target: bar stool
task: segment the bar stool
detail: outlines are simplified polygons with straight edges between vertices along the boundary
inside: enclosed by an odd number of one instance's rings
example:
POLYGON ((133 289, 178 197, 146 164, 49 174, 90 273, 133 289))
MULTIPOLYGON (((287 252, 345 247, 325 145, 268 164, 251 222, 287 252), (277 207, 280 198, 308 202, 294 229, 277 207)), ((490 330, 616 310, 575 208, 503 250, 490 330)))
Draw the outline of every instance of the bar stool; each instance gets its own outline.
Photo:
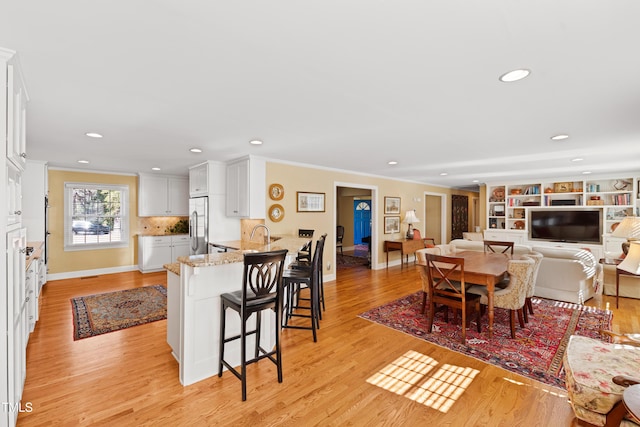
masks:
POLYGON ((319 277, 321 274, 321 255, 326 235, 323 235, 317 242, 315 251, 312 259, 311 268, 305 269, 300 268, 287 270, 283 274, 283 286, 287 291, 287 303, 285 309, 285 317, 283 327, 287 328, 312 330, 313 338, 314 342, 317 342, 317 335, 316 331, 319 327, 320 296, 319 293, 319 277), (293 317, 301 317, 310 319, 310 325, 306 326, 289 324, 289 320, 293 317), (303 289, 309 289, 309 298, 302 298, 300 295, 303 289), (304 301, 309 300, 309 306, 300 305, 300 301, 304 301), (309 310, 309 314, 305 314, 298 312, 301 310, 309 310))
POLYGON ((314 233, 314 229, 298 229, 298 237, 303 238, 310 238, 309 242, 299 251, 298 250, 297 261, 303 261, 309 263, 311 262, 311 258, 312 240, 314 233))
POLYGON ((288 251, 286 249, 277 251, 257 253, 244 253, 244 265, 242 290, 221 294, 220 341, 218 376, 222 377, 223 365, 242 381, 242 400, 246 401, 246 366, 265 358, 271 360, 277 367, 278 382, 282 383, 282 371, 280 337, 280 333, 282 321, 282 281, 285 258, 288 251), (260 345, 261 311, 271 309, 276 312, 275 335, 275 349, 267 351, 260 345), (225 338, 225 316, 227 307, 235 310, 241 316, 241 334, 225 338), (238 339, 241 341, 240 364, 240 373, 224 359, 225 344, 238 339), (247 360, 246 353, 246 340, 248 335, 255 335, 255 353, 252 359, 247 360), (254 312, 256 316, 255 329, 247 331, 247 321, 254 312))
MULTIPOLYGON (((322 271, 323 265, 323 256, 324 248, 326 241, 327 234, 325 232, 320 238, 317 242, 321 242, 320 246, 316 245, 316 250, 320 249, 319 257, 318 280, 318 286, 319 292, 320 302, 323 311, 325 310, 324 291, 323 276, 322 271)), ((307 270, 311 269, 311 262, 297 261, 290 264, 289 267, 291 269, 300 269, 307 270)), ((319 315, 320 321, 322 318, 322 313, 320 310, 319 315)), ((303 298, 303 300, 308 300, 308 298, 303 298)))

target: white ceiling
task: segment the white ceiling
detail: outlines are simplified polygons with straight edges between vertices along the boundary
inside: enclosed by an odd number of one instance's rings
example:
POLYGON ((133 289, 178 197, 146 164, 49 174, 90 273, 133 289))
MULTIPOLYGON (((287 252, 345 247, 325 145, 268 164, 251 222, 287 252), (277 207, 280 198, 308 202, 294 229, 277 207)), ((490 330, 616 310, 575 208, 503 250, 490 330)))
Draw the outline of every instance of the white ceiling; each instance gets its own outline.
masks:
POLYGON ((440 0, 192 1, 92 0, 0 0, 0 46, 19 51, 30 98, 28 118, 28 154, 31 159, 47 160, 51 166, 118 172, 147 172, 156 165, 165 173, 186 174, 186 168, 203 160, 227 160, 248 154, 448 186, 468 186, 475 178, 481 182, 580 175, 585 170, 600 174, 640 171, 640 2, 636 0, 440 0), (506 85, 497 77, 517 67, 533 71, 528 79, 506 85), (572 138, 557 143, 549 138, 556 133, 568 133, 572 138), (83 135, 91 131, 105 135, 99 141, 83 135), (256 137, 265 141, 259 148, 247 143, 256 137), (203 154, 190 154, 189 147, 202 147, 203 154), (89 159, 89 165, 77 164, 78 159, 89 159))

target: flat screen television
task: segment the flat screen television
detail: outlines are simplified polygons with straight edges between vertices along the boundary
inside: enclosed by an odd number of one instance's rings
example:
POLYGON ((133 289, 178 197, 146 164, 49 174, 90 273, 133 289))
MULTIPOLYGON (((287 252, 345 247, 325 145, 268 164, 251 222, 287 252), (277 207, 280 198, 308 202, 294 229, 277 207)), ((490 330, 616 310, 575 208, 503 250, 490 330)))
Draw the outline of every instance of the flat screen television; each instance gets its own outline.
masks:
POLYGON ((556 241, 560 242, 583 243, 602 244, 602 209, 541 209, 539 210, 530 210, 529 214, 529 239, 533 240, 556 241))

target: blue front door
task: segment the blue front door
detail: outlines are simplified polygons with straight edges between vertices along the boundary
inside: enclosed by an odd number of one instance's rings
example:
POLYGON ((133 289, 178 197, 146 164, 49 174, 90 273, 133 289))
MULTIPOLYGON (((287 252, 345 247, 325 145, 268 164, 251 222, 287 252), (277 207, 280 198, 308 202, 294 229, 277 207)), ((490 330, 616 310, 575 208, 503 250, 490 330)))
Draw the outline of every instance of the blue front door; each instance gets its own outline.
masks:
POLYGON ((371 200, 354 200, 354 244, 362 244, 362 238, 371 236, 371 200))

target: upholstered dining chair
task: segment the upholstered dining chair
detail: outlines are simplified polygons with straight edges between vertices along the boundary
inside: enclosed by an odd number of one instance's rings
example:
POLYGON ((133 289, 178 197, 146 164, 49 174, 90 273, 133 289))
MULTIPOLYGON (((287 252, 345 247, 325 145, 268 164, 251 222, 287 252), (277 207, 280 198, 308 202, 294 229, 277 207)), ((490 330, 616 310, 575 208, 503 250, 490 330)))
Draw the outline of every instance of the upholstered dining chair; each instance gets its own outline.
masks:
POLYGON ((525 302, 525 309, 523 310, 524 318, 525 323, 528 322, 528 315, 534 315, 533 309, 532 298, 535 292, 535 286, 540 265, 543 258, 542 254, 538 252, 532 251, 525 256, 534 260, 534 268, 529 280, 525 302))
MULTIPOLYGON (((529 283, 529 279, 533 271, 535 262, 530 258, 519 260, 509 260, 507 270, 510 277, 507 288, 496 290, 494 293, 494 307, 510 310, 510 326, 512 339, 516 337, 515 322, 517 313, 520 326, 524 327, 523 307, 525 306, 526 295, 529 283)), ((480 303, 488 306, 487 286, 475 285, 469 289, 469 292, 480 296, 480 303)))
MULTIPOLYGON (((468 293, 464 277, 464 258, 452 257, 426 253, 425 256, 427 265, 426 269, 429 287, 428 297, 429 311, 429 319, 426 333, 431 333, 438 303, 446 309, 451 308, 461 312, 461 342, 466 345, 467 312, 475 310, 477 317, 476 321, 478 333, 481 329, 480 295, 468 293), (456 276, 456 281, 452 279, 456 276)), ((445 321, 448 322, 448 311, 445 311, 445 321)))
POLYGON ((271 252, 245 253, 242 286, 241 290, 228 293, 223 293, 220 297, 221 304, 220 317, 220 338, 218 376, 222 376, 224 366, 241 381, 242 387, 242 400, 246 401, 246 366, 266 358, 272 361, 277 367, 278 382, 282 383, 282 369, 280 335, 282 320, 282 284, 285 258, 288 251, 286 249, 271 252), (275 348, 265 349, 261 345, 261 315, 263 310, 274 310, 276 317, 275 338, 275 348), (225 359, 225 344, 240 339, 240 372, 225 359), (236 311, 240 317, 240 333, 229 337, 226 336, 226 308, 236 311), (247 359, 247 338, 250 334, 255 336, 254 354, 252 358, 247 359), (247 330, 248 319, 255 314, 255 329, 247 330))
POLYGON ((514 242, 504 241, 500 241, 484 240, 484 252, 501 253, 505 253, 509 252, 512 256, 514 253, 514 242), (500 249, 497 248, 504 248, 500 249))

